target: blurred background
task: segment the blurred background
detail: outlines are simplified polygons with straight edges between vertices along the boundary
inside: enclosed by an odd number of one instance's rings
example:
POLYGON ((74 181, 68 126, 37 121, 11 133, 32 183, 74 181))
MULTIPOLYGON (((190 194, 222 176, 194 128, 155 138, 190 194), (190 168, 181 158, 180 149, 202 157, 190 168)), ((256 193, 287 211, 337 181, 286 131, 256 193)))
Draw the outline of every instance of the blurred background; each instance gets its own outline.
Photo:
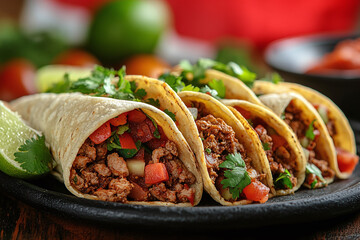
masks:
POLYGON ((46 65, 53 64, 88 66, 95 64, 116 68, 126 64, 128 74, 141 74, 155 77, 163 70, 178 64, 180 60, 187 59, 193 62, 202 57, 211 58, 225 63, 233 61, 248 68, 260 78, 271 70, 264 60, 264 53, 269 44, 277 40, 292 37, 328 33, 357 33, 359 29, 359 9, 360 1, 356 0, 305 0, 299 1, 277 0, 229 0, 225 1, 211 0, 10 0, 0 0, 0 99, 7 100, 38 91, 33 83, 36 70, 46 65))

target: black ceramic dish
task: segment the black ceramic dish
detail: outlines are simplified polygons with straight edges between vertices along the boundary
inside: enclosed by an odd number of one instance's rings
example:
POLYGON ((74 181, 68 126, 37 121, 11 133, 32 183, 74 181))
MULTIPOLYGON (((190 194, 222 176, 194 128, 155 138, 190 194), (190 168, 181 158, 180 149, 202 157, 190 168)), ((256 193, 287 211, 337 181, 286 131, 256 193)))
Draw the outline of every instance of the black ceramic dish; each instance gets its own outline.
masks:
POLYGON ((305 74, 306 70, 320 59, 327 53, 332 51, 337 43, 346 39, 352 39, 360 37, 358 34, 348 35, 332 34, 334 35, 322 35, 302 37, 292 38, 276 41, 268 46, 265 52, 265 60, 269 66, 283 77, 285 81, 299 83, 303 85, 308 86, 321 92, 333 100, 343 111, 348 117, 360 119, 360 113, 359 108, 355 104, 359 102, 360 90, 360 75, 348 74, 339 75, 335 74, 331 75, 325 75, 305 74))
MULTIPOLYGON (((123 227, 127 229, 150 228, 154 230, 173 229, 183 229, 196 231, 209 230, 213 231, 229 229, 236 230, 247 228, 255 228, 297 223, 308 223, 324 219, 328 219, 356 211, 360 209, 360 166, 358 166, 352 176, 346 180, 337 180, 325 188, 313 190, 301 189, 292 195, 272 198, 266 204, 254 204, 243 206, 225 207, 218 204, 205 194, 199 206, 184 208, 134 205, 90 200, 78 198, 69 193, 63 185, 50 176, 34 181, 26 181, 10 177, 0 172, 0 191, 37 208, 67 217, 97 224, 102 224, 108 226, 123 227)), ((351 123, 355 132, 358 149, 360 145, 360 122, 354 121, 351 123)))

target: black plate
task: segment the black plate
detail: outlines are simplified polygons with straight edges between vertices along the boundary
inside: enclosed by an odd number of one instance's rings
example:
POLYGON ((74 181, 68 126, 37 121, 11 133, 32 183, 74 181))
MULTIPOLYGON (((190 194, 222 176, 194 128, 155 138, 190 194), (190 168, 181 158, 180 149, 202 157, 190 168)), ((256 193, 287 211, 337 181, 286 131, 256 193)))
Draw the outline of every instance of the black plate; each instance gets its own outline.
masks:
POLYGON ((353 104, 358 102, 358 97, 360 94, 360 74, 334 74, 324 75, 306 74, 305 71, 313 64, 323 57, 327 53, 332 51, 337 43, 346 39, 354 39, 360 37, 360 34, 353 34, 340 34, 322 35, 299 37, 280 40, 276 41, 269 45, 265 52, 265 61, 272 69, 280 73, 286 81, 298 83, 311 87, 321 92, 331 98, 343 111, 349 117, 360 119, 360 113, 357 108, 354 108, 353 104))
MULTIPOLYGON (((164 229, 164 225, 169 229, 206 230, 216 230, 249 228, 316 221, 336 217, 360 209, 360 166, 358 165, 353 175, 348 180, 337 180, 325 188, 313 190, 301 189, 292 195, 273 198, 264 204, 256 204, 230 207, 217 205, 208 195, 204 194, 201 204, 192 208, 167 207, 132 205, 83 199, 71 195, 63 185, 50 176, 34 181, 26 181, 10 177, 0 172, 0 187, 1 191, 34 207, 64 216, 88 221, 93 223, 126 227, 140 227, 155 229, 164 229)), ((360 123, 354 120, 352 124, 357 138, 357 145, 359 146, 360 123)))

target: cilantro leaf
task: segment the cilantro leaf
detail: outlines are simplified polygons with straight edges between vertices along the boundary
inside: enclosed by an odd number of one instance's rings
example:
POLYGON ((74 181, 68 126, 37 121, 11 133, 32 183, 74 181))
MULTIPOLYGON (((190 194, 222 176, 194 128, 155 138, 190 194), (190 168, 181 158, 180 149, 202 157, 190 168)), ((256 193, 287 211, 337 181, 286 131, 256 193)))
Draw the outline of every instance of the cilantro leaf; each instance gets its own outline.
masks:
POLYGON ((14 153, 15 161, 19 163, 22 168, 31 173, 39 174, 43 174, 51 171, 53 167, 52 162, 52 157, 50 152, 45 143, 45 136, 38 137, 40 136, 30 139, 26 140, 25 144, 21 145, 18 152, 14 153))
POLYGON ((217 94, 219 98, 225 98, 226 89, 224 84, 222 80, 218 80, 214 79, 208 83, 209 87, 217 91, 217 94))
POLYGON ((313 125, 316 120, 315 118, 310 124, 307 130, 306 131, 305 136, 311 140, 314 140, 315 136, 314 131, 314 127, 313 125))
POLYGON ((290 173, 286 168, 284 173, 280 173, 278 177, 276 179, 274 183, 275 187, 278 189, 284 189, 284 188, 288 189, 292 189, 293 187, 293 185, 290 179, 291 178, 291 174, 290 173))
POLYGON ((284 81, 282 77, 281 77, 279 73, 275 72, 267 74, 264 78, 263 78, 260 80, 271 82, 275 84, 277 84, 284 81))
POLYGON ((234 154, 230 154, 226 156, 226 160, 219 165, 220 168, 226 168, 225 172, 224 173, 225 179, 221 181, 223 188, 229 188, 229 190, 232 195, 232 199, 237 199, 244 188, 251 183, 251 179, 246 170, 246 166, 244 161, 242 158, 240 153, 236 153, 234 154))
POLYGON ((266 143, 262 142, 263 149, 266 151, 271 149, 270 148, 269 143, 266 143))
POLYGON ((167 109, 165 109, 164 111, 175 123, 176 121, 176 115, 174 113, 167 109))
POLYGON ((158 108, 160 108, 160 104, 159 99, 149 98, 147 99, 145 99, 144 102, 158 108))
POLYGON ((166 74, 162 74, 159 78, 159 80, 163 81, 169 85, 175 92, 179 92, 185 87, 185 83, 182 81, 182 77, 180 76, 176 76, 172 74, 168 73, 164 73, 166 74))
MULTIPOLYGON (((326 183, 326 180, 323 178, 321 170, 315 165, 311 163, 307 163, 306 166, 306 174, 313 174, 318 177, 322 184, 323 185, 327 184, 326 183)), ((311 185, 311 188, 314 188, 317 183, 317 179, 315 184, 314 181, 311 185)))

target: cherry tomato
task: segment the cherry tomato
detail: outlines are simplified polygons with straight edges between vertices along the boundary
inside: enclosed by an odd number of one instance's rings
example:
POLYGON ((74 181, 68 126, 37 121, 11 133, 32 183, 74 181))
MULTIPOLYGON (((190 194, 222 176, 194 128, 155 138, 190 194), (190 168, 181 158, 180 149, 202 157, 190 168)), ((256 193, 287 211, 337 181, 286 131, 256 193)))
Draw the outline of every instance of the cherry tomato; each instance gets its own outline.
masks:
POLYGON ((339 169, 342 172, 352 173, 354 170, 359 160, 359 156, 355 155, 340 148, 336 148, 337 154, 337 158, 339 169))
POLYGON ((25 59, 15 59, 8 62, 1 68, 0 73, 0 100, 10 101, 16 98, 26 95, 33 94, 37 92, 35 84, 35 74, 36 70, 33 64, 29 61, 25 59))
POLYGON ((167 62, 156 56, 152 55, 140 54, 142 55, 136 55, 132 57, 125 61, 126 69, 126 73, 130 75, 143 75, 149 77, 157 78, 158 77, 163 73, 169 70, 170 70, 171 67, 167 62))
POLYGON ((91 67, 95 65, 101 65, 100 61, 97 58, 91 54, 85 51, 77 49, 73 49, 66 51, 57 56, 53 62, 55 64, 65 65, 78 66, 87 67, 91 67))

